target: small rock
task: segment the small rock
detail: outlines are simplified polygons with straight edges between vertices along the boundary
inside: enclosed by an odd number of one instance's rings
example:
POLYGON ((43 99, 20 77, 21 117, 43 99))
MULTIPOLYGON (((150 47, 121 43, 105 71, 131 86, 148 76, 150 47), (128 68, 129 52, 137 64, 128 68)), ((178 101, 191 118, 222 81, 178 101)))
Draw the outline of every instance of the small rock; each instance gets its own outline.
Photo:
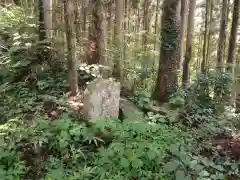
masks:
POLYGON ((120 101, 120 108, 119 106, 121 113, 121 120, 135 120, 140 121, 138 120, 143 120, 143 117, 144 113, 132 102, 124 98, 121 98, 120 101))

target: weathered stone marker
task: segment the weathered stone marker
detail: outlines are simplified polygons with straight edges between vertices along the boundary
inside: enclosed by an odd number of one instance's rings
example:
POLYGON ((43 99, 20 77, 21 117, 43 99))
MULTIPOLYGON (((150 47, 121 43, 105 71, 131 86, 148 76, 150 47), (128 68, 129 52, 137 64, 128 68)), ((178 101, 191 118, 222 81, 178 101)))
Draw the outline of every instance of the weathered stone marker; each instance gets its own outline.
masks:
POLYGON ((111 78, 105 79, 101 78, 97 78, 88 84, 87 87, 84 92, 83 105, 84 103, 83 112, 83 116, 85 120, 96 121, 94 120, 109 119, 114 119, 118 118, 119 111, 120 91, 120 83, 111 78))

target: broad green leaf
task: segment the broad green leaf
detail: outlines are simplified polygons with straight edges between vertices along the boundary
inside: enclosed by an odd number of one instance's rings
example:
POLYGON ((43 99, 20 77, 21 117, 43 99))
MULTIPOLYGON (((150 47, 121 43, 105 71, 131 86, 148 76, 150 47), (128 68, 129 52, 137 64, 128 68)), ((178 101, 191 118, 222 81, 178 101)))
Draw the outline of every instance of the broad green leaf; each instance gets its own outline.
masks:
POLYGON ((189 165, 190 165, 191 168, 195 167, 198 163, 198 161, 196 160, 192 160, 189 165))
POLYGON ((0 171, 0 179, 5 179, 6 173, 6 171, 1 168, 0 171))
POLYGON ((175 154, 179 152, 178 147, 177 145, 173 144, 171 146, 170 144, 169 150, 171 153, 175 155, 175 154))
POLYGON ((175 160, 174 160, 172 161, 171 161, 166 164, 165 165, 163 169, 163 171, 167 173, 167 172, 171 172, 176 171, 179 166, 179 162, 175 160))
POLYGON ((208 177, 210 174, 206 171, 204 170, 202 171, 198 174, 202 177, 208 177))
POLYGON ((185 172, 181 170, 177 171, 175 176, 176 178, 176 180, 185 180, 185 172))
POLYGON ((185 178, 185 180, 192 180, 192 179, 191 175, 187 175, 185 178))
POLYGON ((147 151, 147 154, 150 160, 153 160, 156 156, 156 155, 153 151, 149 151, 148 153, 147 151))
POLYGON ((134 159, 131 163, 134 168, 140 168, 143 164, 144 163, 140 160, 142 159, 137 158, 135 159, 134 159))
POLYGON ((201 165, 198 164, 194 166, 193 169, 198 172, 202 171, 204 168, 204 167, 205 166, 201 165))
POLYGON ((126 158, 122 157, 120 163, 122 167, 127 168, 129 167, 129 162, 126 158))
POLYGON ((216 165, 212 166, 212 167, 221 172, 223 172, 225 169, 220 165, 216 165))

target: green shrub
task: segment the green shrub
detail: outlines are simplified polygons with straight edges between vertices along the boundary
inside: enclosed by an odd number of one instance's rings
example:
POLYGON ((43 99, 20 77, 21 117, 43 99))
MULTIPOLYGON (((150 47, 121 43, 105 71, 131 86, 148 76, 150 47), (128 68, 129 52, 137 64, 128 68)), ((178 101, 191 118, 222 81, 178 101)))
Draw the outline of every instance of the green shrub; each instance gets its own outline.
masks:
POLYGON ((1 162, 2 179, 12 176, 9 180, 15 179, 17 177, 21 179, 30 175, 37 174, 48 179, 76 179, 80 178, 89 179, 103 179, 130 178, 136 176, 142 179, 146 179, 159 176, 170 145, 175 144, 181 141, 184 135, 176 128, 169 127, 165 125, 151 125, 146 123, 126 122, 122 123, 118 121, 98 121, 95 125, 88 127, 83 124, 76 123, 66 117, 57 121, 37 121, 31 125, 25 125, 16 121, 14 122, 10 121, 1 127, 1 156, 0 154, 1 162), (32 164, 24 150, 29 146, 31 147, 27 154, 34 154, 29 158, 33 158, 38 163, 32 164), (40 162, 43 158, 47 159, 43 162, 40 162))
POLYGON ((206 74, 199 74, 197 78, 193 84, 189 87, 183 90, 181 90, 174 94, 170 100, 170 105, 174 108, 182 108, 183 112, 182 114, 182 118, 185 119, 188 124, 193 125, 197 125, 209 120, 213 119, 218 114, 223 112, 225 106, 229 105, 229 99, 231 92, 231 88, 232 80, 230 74, 226 73, 221 73, 221 74, 214 72, 210 72, 206 74))
POLYGON ((94 165, 98 167, 98 171, 96 179, 130 179, 136 177, 139 179, 145 179, 158 178, 162 176, 162 168, 168 151, 171 144, 178 144, 182 139, 184 135, 176 128, 172 128, 165 125, 152 125, 145 123, 127 122, 123 122, 123 124, 115 123, 111 125, 113 132, 114 139, 110 145, 106 148, 100 148, 99 152, 96 155, 94 165))

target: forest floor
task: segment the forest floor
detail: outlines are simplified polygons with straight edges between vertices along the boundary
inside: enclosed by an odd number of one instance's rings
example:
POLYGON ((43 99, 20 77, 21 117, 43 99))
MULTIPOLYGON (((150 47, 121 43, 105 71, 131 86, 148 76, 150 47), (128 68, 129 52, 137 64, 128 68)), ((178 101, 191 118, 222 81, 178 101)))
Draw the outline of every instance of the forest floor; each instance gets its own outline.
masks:
POLYGON ((220 124, 222 118, 211 119, 194 127, 187 126, 182 122, 170 121, 177 115, 169 113, 164 116, 157 113, 147 113, 144 122, 128 122, 124 121, 108 122, 104 122, 86 126, 78 118, 73 107, 69 107, 69 100, 72 102, 79 102, 80 97, 69 99, 67 91, 67 84, 63 77, 54 78, 50 76, 46 79, 37 81, 35 86, 27 84, 27 82, 15 83, 5 83, 0 86, 1 96, 1 121, 2 125, 0 125, 1 137, 9 139, 1 148, 0 150, 4 152, 0 159, 13 163, 6 165, 3 160, 1 164, 4 168, 4 177, 20 178, 42 179, 40 178, 51 179, 93 179, 93 175, 96 180, 117 178, 132 179, 177 179, 177 177, 182 177, 182 179, 199 179, 203 180, 212 179, 222 179, 237 180, 240 178, 239 169, 240 164, 239 160, 240 156, 240 136, 236 131, 226 130, 226 123, 220 124), (11 152, 15 152, 16 159, 12 161, 11 152), (155 158, 162 159, 156 163, 155 158), (77 170, 80 166, 81 172, 77 170), (111 175, 107 172, 111 170, 111 175))

